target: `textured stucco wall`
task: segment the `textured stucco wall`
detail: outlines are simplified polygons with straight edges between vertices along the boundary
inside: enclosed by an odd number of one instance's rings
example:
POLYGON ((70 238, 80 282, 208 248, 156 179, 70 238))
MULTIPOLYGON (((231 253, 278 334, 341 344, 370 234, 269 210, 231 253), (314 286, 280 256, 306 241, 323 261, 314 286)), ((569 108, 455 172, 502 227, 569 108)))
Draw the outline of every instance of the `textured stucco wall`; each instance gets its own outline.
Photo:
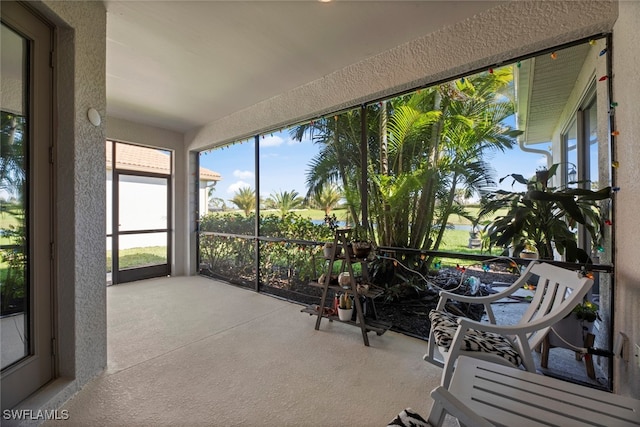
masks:
POLYGON ((614 160, 619 161, 619 167, 615 169, 615 184, 621 188, 615 197, 616 211, 614 221, 616 268, 614 302, 614 331, 621 331, 629 337, 631 346, 628 350, 629 361, 625 362, 621 359, 616 359, 614 366, 615 392, 640 399, 640 370, 638 366, 640 355, 635 357, 634 344, 640 344, 640 272, 638 268, 640 233, 638 225, 638 195, 640 191, 640 145, 637 140, 640 133, 640 104, 637 97, 640 92, 640 79, 637 74, 640 67, 640 1, 621 1, 619 5, 619 18, 614 27, 613 40, 613 100, 619 104, 615 111, 615 127, 621 134, 615 139, 614 160))
POLYGON ((56 123, 54 149, 55 181, 55 294, 56 302, 55 325, 57 340, 57 363, 58 379, 23 402, 23 407, 41 409, 56 408, 91 379, 100 374, 107 364, 105 214, 105 184, 106 163, 104 143, 105 137, 104 120, 101 126, 94 126, 87 120, 87 110, 93 106, 104 119, 106 111, 106 13, 102 2, 61 2, 48 1, 28 3, 57 27, 56 54, 54 64, 56 100, 54 119, 56 123))
MULTIPOLYGON (((59 46, 60 55, 56 68, 64 91, 58 90, 58 106, 61 116, 59 121, 57 146, 58 194, 56 201, 58 205, 58 287, 62 290, 59 311, 74 310, 74 333, 73 342, 75 350, 73 372, 60 360, 66 374, 72 373, 77 383, 82 384, 100 373, 106 365, 106 307, 105 196, 105 179, 106 169, 104 120, 101 126, 94 126, 87 120, 87 109, 94 107, 104 119, 106 112, 106 13, 102 4, 94 2, 73 3, 50 1, 46 5, 71 28, 64 31, 65 44, 59 46), (69 37, 73 37, 73 45, 69 45, 69 37), (73 283, 73 299, 69 288, 73 283)), ((66 325, 60 324, 60 335, 65 333, 66 325)))
POLYGON ((186 135, 187 147, 192 150, 208 148, 260 132, 280 128, 307 119, 403 90, 443 79, 465 72, 505 61, 518 56, 598 33, 611 30, 617 14, 617 3, 609 1, 543 1, 502 2, 498 6, 472 18, 333 73, 315 81, 230 115, 186 135))
POLYGON ((172 189, 173 199, 173 210, 174 214, 172 227, 173 231, 172 237, 174 244, 171 267, 172 275, 185 275, 189 273, 188 238, 189 229, 188 218, 188 187, 190 180, 186 177, 193 178, 188 172, 187 154, 184 149, 183 134, 151 126, 135 123, 121 118, 107 117, 107 138, 117 141, 126 142, 153 147, 169 149, 174 151, 174 177, 172 189))

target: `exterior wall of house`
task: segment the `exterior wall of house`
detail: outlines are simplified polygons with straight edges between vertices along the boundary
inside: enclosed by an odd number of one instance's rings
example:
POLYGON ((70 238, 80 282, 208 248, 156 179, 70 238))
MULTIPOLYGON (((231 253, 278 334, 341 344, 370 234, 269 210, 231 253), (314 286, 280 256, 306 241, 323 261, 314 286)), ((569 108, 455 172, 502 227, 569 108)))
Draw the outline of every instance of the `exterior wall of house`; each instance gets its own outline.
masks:
POLYGON ((189 177, 187 170, 187 155, 184 148, 183 135, 179 133, 114 117, 107 117, 107 137, 115 141, 126 142, 156 148, 168 149, 174 151, 174 176, 172 185, 173 207, 172 239, 174 246, 172 253, 171 270, 173 275, 179 276, 189 274, 189 267, 191 263, 188 254, 188 218, 187 214, 189 177))
MULTIPOLYGON (((594 86, 597 99, 597 132, 599 144, 599 168, 598 175, 600 188, 610 185, 610 171, 609 146, 610 142, 609 119, 609 91, 607 82, 598 81, 599 77, 607 74, 607 55, 599 55, 601 51, 607 47, 607 40, 603 38, 597 40, 591 47, 568 100, 553 132, 552 141, 552 153, 553 163, 559 163, 565 161, 563 152, 564 148, 562 138, 571 124, 576 118, 576 113, 583 105, 587 96, 594 86)), ((610 330, 613 320, 608 312, 608 308, 612 306, 612 275, 601 274, 598 279, 599 287, 598 304, 604 309, 597 324, 595 347, 600 348, 608 348, 611 338, 610 330)), ((599 263, 606 264, 612 264, 612 244, 609 230, 605 228, 605 252, 596 254, 599 258, 599 263)), ((595 357, 595 361, 604 372, 609 372, 609 358, 595 357)), ((561 174, 555 174, 553 185, 560 186, 561 174)), ((561 259, 559 253, 556 258, 561 259)))
POLYGON ((614 185, 621 189, 615 196, 616 210, 613 220, 615 256, 614 321, 614 331, 625 333, 629 337, 630 345, 626 348, 628 360, 615 359, 614 366, 615 392, 640 398, 640 352, 633 347, 640 344, 640 269, 638 269, 640 230, 638 226, 638 195, 640 191, 640 145, 637 140, 640 133, 640 104, 637 97, 640 92, 640 79, 637 74, 640 67, 640 1, 620 1, 619 6, 619 18, 614 27, 613 38, 613 72, 612 76, 613 94, 613 101, 618 103, 614 115, 615 127, 620 133, 614 140, 613 160, 619 162, 619 166, 614 169, 614 185))

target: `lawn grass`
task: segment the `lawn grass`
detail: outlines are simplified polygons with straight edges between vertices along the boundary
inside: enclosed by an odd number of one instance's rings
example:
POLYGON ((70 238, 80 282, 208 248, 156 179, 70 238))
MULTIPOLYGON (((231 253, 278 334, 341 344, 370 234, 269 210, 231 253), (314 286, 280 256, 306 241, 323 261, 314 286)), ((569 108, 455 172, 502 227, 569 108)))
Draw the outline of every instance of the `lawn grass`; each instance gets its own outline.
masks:
MULTIPOLYGON (((315 221, 324 221, 325 215, 324 210, 316 209, 306 208, 293 211, 303 218, 309 218, 315 221)), ((471 221, 459 215, 451 215, 448 220, 449 223, 455 225, 472 225, 471 221)), ((347 209, 339 208, 331 211, 331 214, 335 214, 339 222, 340 221, 346 221, 348 213, 347 209)), ((480 221, 480 226, 489 223, 491 219, 505 214, 507 209, 501 209, 495 213, 495 214, 480 221)), ((472 217, 477 217, 480 210, 479 205, 471 205, 464 207, 472 217)), ((260 211, 261 215, 266 215, 273 214, 280 215, 280 211, 273 209, 261 209, 260 211)), ((243 212, 239 210, 229 210, 225 211, 212 212, 209 214, 218 215, 222 215, 230 213, 236 213, 243 214, 243 212)))
MULTIPOLYGON (((119 263, 119 270, 130 268, 163 264, 167 263, 167 250, 166 246, 154 246, 152 247, 147 247, 133 248, 120 250, 119 263)), ((107 272, 111 272, 112 268, 112 251, 107 249, 107 272)))
MULTIPOLYGON (((477 248, 468 248, 469 238, 469 231, 464 230, 447 229, 444 234, 442 243, 438 249, 442 251, 473 254, 482 255, 490 255, 497 256, 503 251, 499 248, 494 248, 490 253, 477 248)), ((474 264, 477 262, 468 260, 449 258, 442 258, 442 265, 457 265, 455 264, 466 265, 474 264)))
MULTIPOLYGON (((471 225, 472 223, 467 219, 458 215, 451 215, 448 220, 449 223, 456 225, 471 225)), ((507 210, 506 208, 499 210, 491 216, 484 218, 479 223, 480 226, 487 224, 494 218, 498 216, 502 216, 506 214, 507 210)), ((476 205, 465 206, 465 210, 473 217, 477 217, 480 210, 480 207, 476 205)))
MULTIPOLYGON (((3 210, 5 211, 0 212, 0 230, 8 230, 14 227, 18 227, 21 223, 20 219, 15 216, 12 212, 8 210, 3 210)), ((0 245, 9 245, 14 244, 13 239, 0 235, 0 245)))

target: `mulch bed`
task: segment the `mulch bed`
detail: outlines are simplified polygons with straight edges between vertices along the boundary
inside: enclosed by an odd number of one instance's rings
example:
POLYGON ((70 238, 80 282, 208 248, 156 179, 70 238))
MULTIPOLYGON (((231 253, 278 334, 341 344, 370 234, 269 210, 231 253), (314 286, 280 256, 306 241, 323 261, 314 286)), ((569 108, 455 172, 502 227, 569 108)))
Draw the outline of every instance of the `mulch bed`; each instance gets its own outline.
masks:
MULTIPOLYGON (((418 291, 409 286, 395 299, 385 299, 384 295, 375 299, 376 319, 393 324, 391 330, 423 339, 428 337, 430 325, 427 313, 437 305, 439 288, 449 290, 453 289, 457 293, 467 294, 477 290, 477 295, 486 295, 488 291, 486 286, 496 283, 509 284, 514 282, 518 276, 508 271, 497 271, 493 269, 487 272, 479 268, 472 267, 463 272, 455 268, 441 268, 437 274, 427 278, 432 285, 430 289, 423 291, 418 291), (472 276, 477 277, 482 285, 478 287, 470 286, 467 279, 472 276)), ((281 287, 263 285, 261 291, 267 294, 306 305, 320 304, 322 293, 321 288, 303 283, 291 284, 284 281, 281 287)), ((461 313, 476 320, 480 320, 485 311, 481 305, 469 305, 465 304, 457 306, 461 313)), ((228 281, 223 277, 203 270, 202 274, 228 281)), ((325 305, 331 306, 334 292, 330 292, 325 305)), ((244 283, 235 283, 244 286, 248 286, 244 283)), ((373 314, 368 310, 367 317, 373 314)))

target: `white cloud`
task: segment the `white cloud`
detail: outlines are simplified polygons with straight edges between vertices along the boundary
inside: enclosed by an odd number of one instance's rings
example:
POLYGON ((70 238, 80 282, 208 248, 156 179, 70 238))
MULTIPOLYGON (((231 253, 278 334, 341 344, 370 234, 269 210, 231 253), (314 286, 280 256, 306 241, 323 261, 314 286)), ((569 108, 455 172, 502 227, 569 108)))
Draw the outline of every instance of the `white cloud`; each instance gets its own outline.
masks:
POLYGON ((231 194, 235 194, 236 192, 242 188, 251 188, 251 185, 241 180, 238 181, 230 185, 227 189, 227 193, 231 194))
POLYGON ((253 179, 255 175, 252 171, 233 170, 233 176, 241 180, 246 180, 253 179))
POLYGON ((284 140, 283 138, 277 135, 265 135, 264 137, 260 139, 260 147, 268 147, 279 146, 283 144, 284 140))

